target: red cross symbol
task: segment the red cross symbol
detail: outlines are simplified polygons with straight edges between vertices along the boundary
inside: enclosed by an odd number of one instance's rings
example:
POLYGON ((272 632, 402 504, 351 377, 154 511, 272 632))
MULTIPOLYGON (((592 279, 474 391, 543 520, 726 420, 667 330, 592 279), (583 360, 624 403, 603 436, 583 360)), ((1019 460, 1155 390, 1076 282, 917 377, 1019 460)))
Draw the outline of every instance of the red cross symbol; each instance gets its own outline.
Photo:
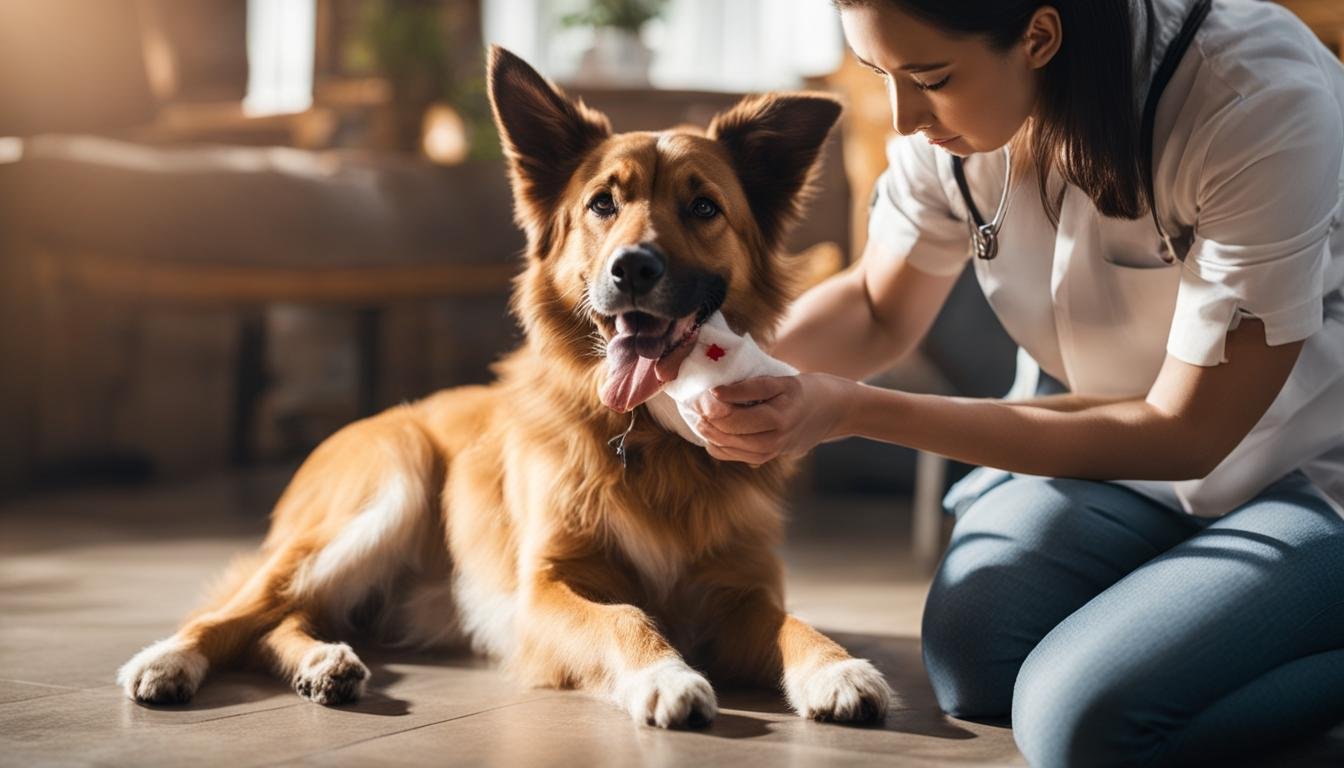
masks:
POLYGON ((716 344, 711 344, 706 350, 706 354, 711 360, 716 362, 726 354, 726 350, 716 344))

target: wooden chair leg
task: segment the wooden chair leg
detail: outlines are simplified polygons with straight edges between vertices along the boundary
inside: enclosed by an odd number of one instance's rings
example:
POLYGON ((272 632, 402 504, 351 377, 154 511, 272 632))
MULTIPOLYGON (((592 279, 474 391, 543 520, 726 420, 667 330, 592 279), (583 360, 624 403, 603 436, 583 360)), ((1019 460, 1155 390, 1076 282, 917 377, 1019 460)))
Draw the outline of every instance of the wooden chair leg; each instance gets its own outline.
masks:
POLYGON ((942 498, 945 489, 947 461, 944 457, 922 451, 918 451, 916 461, 912 532, 912 554, 921 572, 932 573, 937 565, 942 550, 942 498))
POLYGON ((380 337, 382 326, 383 310, 377 306, 358 310, 356 321, 356 338, 358 359, 357 380, 357 400, 358 414, 361 418, 375 414, 380 406, 378 387, 380 372, 380 337))
POLYGON ((255 460, 255 444, 260 401, 267 387, 266 354, 267 354, 265 309, 252 310, 243 310, 239 320, 239 330, 235 360, 235 385, 233 417, 231 432, 231 458, 234 465, 242 467, 251 465, 255 460))

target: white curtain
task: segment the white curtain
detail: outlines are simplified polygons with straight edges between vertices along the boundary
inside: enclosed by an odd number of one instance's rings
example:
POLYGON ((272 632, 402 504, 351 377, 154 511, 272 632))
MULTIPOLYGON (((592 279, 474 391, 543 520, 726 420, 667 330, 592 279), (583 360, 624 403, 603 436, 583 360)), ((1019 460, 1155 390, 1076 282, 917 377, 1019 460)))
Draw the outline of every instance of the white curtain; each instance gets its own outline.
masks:
MULTIPOLYGON (((644 40, 655 53, 650 77, 654 87, 736 91, 756 91, 799 87, 804 77, 829 73, 839 67, 844 48, 838 17, 828 0, 671 0, 663 17, 650 23, 644 30, 644 40)), ((590 29, 563 29, 559 18, 586 5, 585 0, 485 0, 485 41, 503 45, 538 67, 545 74, 563 82, 577 70, 579 59, 592 37, 590 29)))

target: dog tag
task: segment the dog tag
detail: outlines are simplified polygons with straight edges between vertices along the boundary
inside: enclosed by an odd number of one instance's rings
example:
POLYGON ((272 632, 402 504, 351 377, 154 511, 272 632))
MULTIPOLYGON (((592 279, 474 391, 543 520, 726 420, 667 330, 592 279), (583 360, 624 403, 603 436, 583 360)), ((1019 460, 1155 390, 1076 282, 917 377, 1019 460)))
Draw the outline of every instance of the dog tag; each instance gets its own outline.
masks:
POLYGON ((627 437, 633 429, 636 417, 636 411, 631 411, 631 419, 629 424, 624 432, 609 439, 608 445, 613 447, 616 455, 619 459, 623 469, 627 468, 627 451, 625 447, 625 441, 627 437))

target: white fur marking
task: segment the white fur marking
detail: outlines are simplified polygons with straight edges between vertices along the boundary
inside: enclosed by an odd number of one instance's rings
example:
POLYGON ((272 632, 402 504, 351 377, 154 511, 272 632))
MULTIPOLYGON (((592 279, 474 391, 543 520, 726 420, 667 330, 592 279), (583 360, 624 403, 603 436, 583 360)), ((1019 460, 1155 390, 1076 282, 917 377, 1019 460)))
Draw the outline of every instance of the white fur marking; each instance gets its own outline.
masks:
POLYGON ((154 703, 180 703, 189 700, 198 688, 209 667, 208 660, 199 652, 188 647, 174 635, 156 642, 138 652, 118 670, 117 681, 127 696, 133 700, 154 703))
POLYGON ((885 716, 892 695, 883 675, 868 661, 863 659, 847 659, 818 667, 809 665, 801 670, 788 670, 785 674, 785 690, 790 703, 802 718, 847 722, 868 718, 879 719, 885 716))
POLYGON ((518 599, 517 595, 491 589, 476 582, 460 571, 454 576, 454 594, 463 632, 470 640, 473 651, 498 658, 505 658, 515 646, 515 622, 518 611, 518 599))
POLYGON ((397 475, 385 482, 375 497, 318 554, 297 580, 296 589, 300 594, 317 596, 335 617, 347 616, 373 589, 387 587, 397 572, 407 567, 409 558, 415 551, 415 539, 422 531, 428 502, 404 476, 397 475))
POLYGON ((685 563, 680 551, 666 537, 652 535, 640 529, 640 522, 635 515, 618 515, 607 515, 605 520, 619 546, 638 572, 645 586, 660 597, 667 595, 680 577, 685 563))
POLYGON ((712 688, 706 679, 679 658, 670 658, 619 677, 613 691, 613 697, 617 705, 625 709, 635 722, 665 728, 688 725, 694 716, 706 724, 717 715, 717 700, 712 688))

